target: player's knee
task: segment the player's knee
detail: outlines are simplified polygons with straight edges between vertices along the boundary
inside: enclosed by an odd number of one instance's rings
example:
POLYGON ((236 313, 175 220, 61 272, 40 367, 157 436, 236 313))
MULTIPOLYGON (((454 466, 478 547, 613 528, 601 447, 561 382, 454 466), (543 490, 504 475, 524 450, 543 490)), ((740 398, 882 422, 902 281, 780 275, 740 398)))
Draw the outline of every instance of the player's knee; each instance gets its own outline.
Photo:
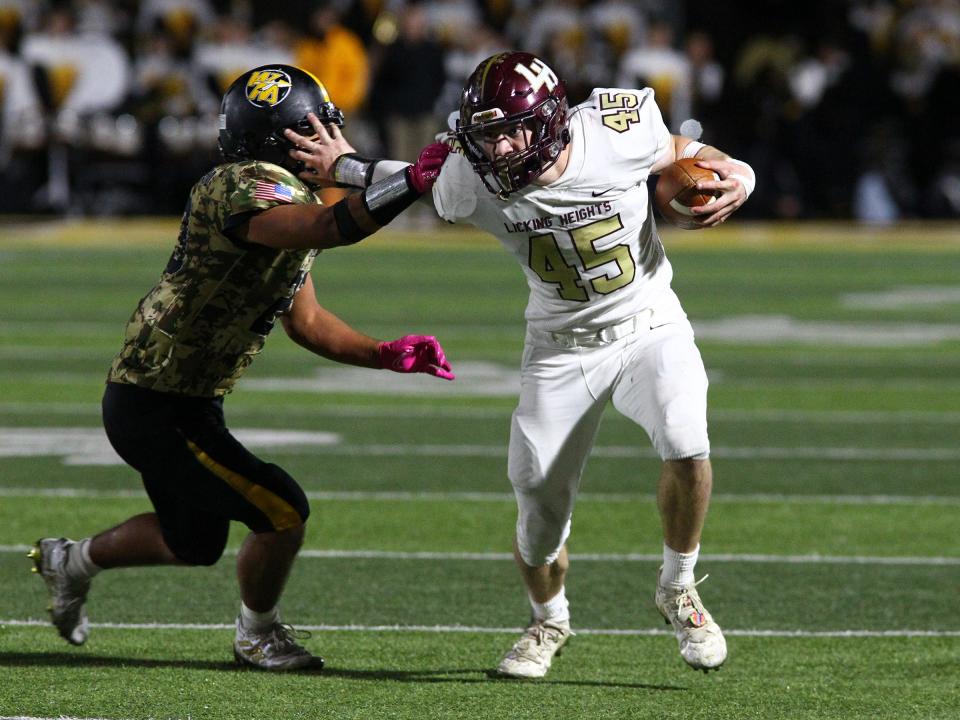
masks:
POLYGON ((704 416, 694 415, 695 416, 669 418, 656 429, 653 435, 654 445, 663 460, 678 461, 697 458, 705 458, 709 456, 710 443, 704 416))
POLYGON ((546 484, 548 478, 532 456, 527 456, 520 458, 512 455, 508 459, 507 475, 510 482, 515 491, 527 494, 534 494, 546 484))
POLYGON ((310 515, 310 505, 304 493, 300 490, 298 497, 294 498, 291 504, 299 520, 297 526, 302 531, 305 524, 310 515))
POLYGON ((570 532, 570 520, 557 519, 553 522, 544 522, 544 518, 538 515, 528 516, 521 515, 518 519, 517 530, 517 551, 524 563, 531 567, 538 567, 552 564, 558 559, 561 550, 570 532))
POLYGON ((700 455, 666 461, 670 474, 681 484, 692 489, 697 487, 708 486, 712 483, 712 468, 708 457, 700 455))
POLYGON ((551 543, 531 541, 522 542, 518 540, 517 547, 520 557, 527 566, 532 567, 540 567, 553 564, 558 559, 562 545, 558 547, 551 543))
POLYGON ((277 488, 281 497, 293 510, 296 514, 296 518, 285 518, 278 530, 287 530, 296 524, 300 526, 302 534, 302 527, 310 516, 310 507, 309 502, 302 488, 285 470, 276 465, 268 463, 264 467, 266 474, 270 476, 271 481, 270 486, 277 488))
POLYGON ((302 488, 287 472, 278 466, 270 463, 261 463, 257 475, 257 483, 267 490, 269 495, 274 501, 270 503, 255 503, 258 511, 255 518, 247 521, 248 528, 257 533, 287 531, 298 526, 302 528, 310 514, 309 502, 302 488))
POLYGON ((301 548, 305 538, 305 524, 301 524, 282 530, 276 532, 278 542, 288 547, 291 551, 296 552, 301 548))

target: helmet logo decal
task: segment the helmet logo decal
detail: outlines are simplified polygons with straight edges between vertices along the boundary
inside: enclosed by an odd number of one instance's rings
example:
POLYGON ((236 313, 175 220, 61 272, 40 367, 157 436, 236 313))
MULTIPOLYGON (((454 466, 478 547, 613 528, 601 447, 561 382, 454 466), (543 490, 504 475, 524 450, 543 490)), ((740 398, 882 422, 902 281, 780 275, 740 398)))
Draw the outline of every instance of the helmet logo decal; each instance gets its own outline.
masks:
POLYGON ((246 85, 246 97, 250 103, 260 108, 275 106, 284 100, 289 93, 292 86, 292 82, 289 75, 284 71, 276 69, 266 69, 251 74, 246 85))
POLYGON ((471 118, 471 123, 478 123, 489 122, 495 120, 502 119, 506 117, 503 111, 499 108, 494 108, 484 111, 479 111, 473 114, 471 118))
POLYGON ((552 91, 558 83, 558 79, 555 73, 540 60, 535 57, 530 64, 529 68, 520 63, 517 63, 514 70, 525 77, 535 93, 546 84, 548 91, 552 91))

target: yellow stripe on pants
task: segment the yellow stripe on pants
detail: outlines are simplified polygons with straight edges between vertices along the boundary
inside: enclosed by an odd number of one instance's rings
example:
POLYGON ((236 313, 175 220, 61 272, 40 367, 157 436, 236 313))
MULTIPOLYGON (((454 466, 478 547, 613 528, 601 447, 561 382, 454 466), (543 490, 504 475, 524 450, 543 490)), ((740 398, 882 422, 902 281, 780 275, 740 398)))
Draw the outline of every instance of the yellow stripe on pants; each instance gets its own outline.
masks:
POLYGON ((293 507, 282 498, 264 487, 254 483, 242 475, 233 471, 217 462, 193 442, 187 439, 187 445, 200 463, 216 476, 223 480, 244 497, 267 516, 276 531, 280 531, 299 526, 302 522, 300 516, 293 507))

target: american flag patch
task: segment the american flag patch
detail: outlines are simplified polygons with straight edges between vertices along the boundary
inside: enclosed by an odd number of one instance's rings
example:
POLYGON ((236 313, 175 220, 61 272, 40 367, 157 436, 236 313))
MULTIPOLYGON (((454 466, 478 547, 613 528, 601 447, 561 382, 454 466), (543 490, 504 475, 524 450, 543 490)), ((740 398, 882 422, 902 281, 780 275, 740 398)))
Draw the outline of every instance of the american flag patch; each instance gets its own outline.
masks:
POLYGON ((254 198, 260 200, 265 200, 285 202, 293 202, 293 193, 291 189, 281 184, 270 183, 261 181, 258 181, 255 187, 254 198))

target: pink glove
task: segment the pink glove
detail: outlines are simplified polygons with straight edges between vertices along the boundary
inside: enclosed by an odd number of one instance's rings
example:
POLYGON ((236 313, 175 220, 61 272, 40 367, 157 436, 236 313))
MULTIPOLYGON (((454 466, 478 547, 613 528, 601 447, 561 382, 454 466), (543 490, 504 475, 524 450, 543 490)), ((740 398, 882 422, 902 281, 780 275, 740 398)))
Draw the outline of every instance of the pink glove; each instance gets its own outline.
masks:
POLYGON ((416 193, 423 194, 430 190, 436 181, 445 160, 450 151, 450 147, 446 143, 436 142, 423 148, 417 160, 414 164, 407 167, 407 179, 416 193))
POLYGON ((440 344, 434 336, 407 335, 396 340, 379 343, 380 367, 402 373, 413 373, 422 372, 444 379, 453 380, 455 376, 440 344))

